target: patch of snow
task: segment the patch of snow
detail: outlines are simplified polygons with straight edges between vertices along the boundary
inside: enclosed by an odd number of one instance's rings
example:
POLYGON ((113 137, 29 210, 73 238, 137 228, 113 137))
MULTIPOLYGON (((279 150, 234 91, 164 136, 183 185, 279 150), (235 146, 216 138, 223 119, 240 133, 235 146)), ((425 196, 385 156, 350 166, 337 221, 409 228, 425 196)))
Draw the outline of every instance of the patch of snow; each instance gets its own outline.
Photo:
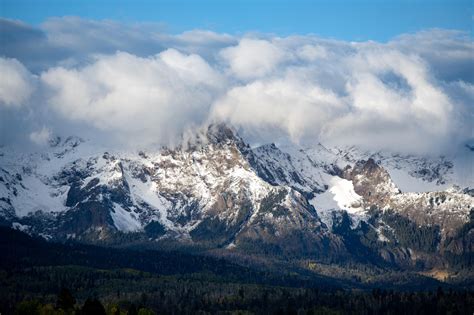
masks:
POLYGON ((452 178, 450 178, 451 183, 459 186, 463 188, 468 188, 466 187, 474 188, 474 152, 466 148, 462 151, 457 153, 453 159, 453 163, 454 165, 453 169, 452 178))
POLYGON ((12 222, 12 228, 16 230, 23 231, 23 232, 28 231, 28 229, 31 227, 27 225, 24 225, 18 222, 14 222, 13 224, 12 222))
POLYGON ((312 199, 310 200, 310 204, 314 206, 322 222, 326 224, 331 229, 333 222, 333 210, 345 210, 351 217, 353 221, 353 226, 357 226, 362 218, 365 217, 366 212, 361 205, 362 203, 362 197, 354 191, 354 187, 351 181, 341 178, 337 176, 333 176, 329 181, 329 189, 323 193, 317 195, 312 199))
POLYGON ((226 247, 226 249, 232 249, 236 247, 236 244, 233 242, 229 243, 226 247))
POLYGON ((440 185, 435 182, 429 182, 424 180, 420 178, 411 176, 405 169, 400 169, 385 167, 395 185, 403 192, 422 192, 435 191, 440 190, 449 186, 450 185, 440 185))
POLYGON ((316 209, 318 215, 321 220, 328 228, 332 228, 333 222, 333 210, 340 210, 337 203, 334 199, 333 193, 328 190, 323 193, 317 195, 308 202, 316 209))
POLYGON ((351 181, 335 176, 330 181, 331 186, 329 190, 334 196, 333 198, 336 202, 339 208, 340 209, 345 210, 350 214, 360 214, 365 212, 361 206, 362 202, 362 197, 354 191, 354 187, 351 181))
POLYGON ((130 212, 126 210, 118 204, 114 202, 114 211, 111 212, 111 216, 117 229, 124 232, 130 232, 140 230, 142 227, 140 222, 137 218, 136 214, 130 211, 130 212))
POLYGON ((63 211, 67 208, 64 205, 66 197, 66 191, 57 189, 47 185, 37 177, 33 176, 24 176, 22 182, 22 183, 26 189, 21 189, 19 192, 19 198, 12 199, 12 204, 18 217, 23 217, 29 214, 37 211, 41 211, 46 213, 59 212, 63 211))
POLYGON ((159 194, 156 183, 154 182, 148 181, 144 183, 141 181, 131 177, 127 175, 127 181, 129 185, 135 203, 138 201, 142 201, 158 211, 159 215, 159 222, 169 229, 174 230, 174 224, 167 217, 167 210, 172 207, 171 203, 159 194))
POLYGON ((377 237, 378 235, 378 240, 381 242, 389 242, 390 240, 383 234, 383 230, 382 226, 380 226, 376 229, 377 237))

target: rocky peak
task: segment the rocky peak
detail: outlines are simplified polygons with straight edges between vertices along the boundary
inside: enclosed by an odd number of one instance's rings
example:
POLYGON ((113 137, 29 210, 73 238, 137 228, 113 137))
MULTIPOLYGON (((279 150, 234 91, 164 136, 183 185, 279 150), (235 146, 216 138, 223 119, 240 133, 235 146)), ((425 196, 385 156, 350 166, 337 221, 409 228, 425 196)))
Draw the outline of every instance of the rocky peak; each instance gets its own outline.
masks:
POLYGON ((373 159, 369 158, 370 159, 357 161, 353 167, 347 167, 343 172, 343 177, 348 180, 351 180, 353 184, 355 192, 359 195, 363 197, 367 205, 376 205, 385 204, 392 195, 400 192, 399 190, 393 182, 388 172, 373 159))
POLYGON ((362 181, 364 182, 369 181, 372 186, 382 186, 384 185, 391 188, 395 187, 395 186, 390 177, 389 173, 372 158, 368 158, 370 159, 357 161, 353 167, 347 167, 343 173, 343 177, 349 180, 353 180, 356 184, 362 181))
POLYGON ((79 145, 85 141, 81 138, 76 136, 70 136, 65 139, 59 136, 55 136, 50 138, 48 142, 50 147, 55 148, 55 147, 72 148, 79 146, 79 145))
POLYGON ((207 129, 206 136, 209 142, 213 144, 238 143, 243 143, 242 139, 238 136, 236 131, 229 126, 223 123, 219 123, 217 124, 210 124, 207 129))
MULTIPOLYGON (((249 149, 248 145, 239 137, 236 130, 229 126, 223 123, 213 123, 190 135, 184 135, 182 144, 178 145, 175 149, 190 152, 204 148, 210 145, 221 147, 227 145, 235 145, 239 150, 244 151, 249 149)), ((165 151, 169 151, 173 149, 165 147, 165 151)))
POLYGON ((388 171, 373 159, 369 158, 370 159, 357 161, 353 167, 347 167, 343 173, 344 178, 352 181, 354 187, 354 191, 363 198, 364 208, 369 208, 373 206, 380 209, 388 210, 392 210, 399 214, 412 220, 421 226, 440 226, 442 237, 452 234, 467 222, 469 218, 469 211, 472 207, 473 202, 473 198, 467 194, 460 193, 456 191, 438 191, 419 193, 406 192, 402 193, 392 180, 388 171))
POLYGON ((364 172, 369 173, 375 172, 381 169, 381 168, 376 161, 372 158, 370 158, 366 161, 361 161, 356 164, 356 167, 361 167, 364 172))

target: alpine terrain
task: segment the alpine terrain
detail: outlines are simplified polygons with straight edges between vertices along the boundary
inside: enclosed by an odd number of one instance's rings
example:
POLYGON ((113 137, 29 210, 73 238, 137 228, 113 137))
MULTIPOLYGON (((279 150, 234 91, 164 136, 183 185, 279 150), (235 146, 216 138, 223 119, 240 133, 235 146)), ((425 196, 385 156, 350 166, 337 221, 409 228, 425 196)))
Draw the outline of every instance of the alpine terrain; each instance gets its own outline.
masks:
POLYGON ((292 145, 278 146, 270 144, 252 148, 241 139, 233 128, 223 124, 210 126, 175 148, 159 148, 147 151, 105 151, 91 142, 74 137, 52 139, 47 149, 36 153, 21 153, 4 146, 0 152, 0 224, 52 241, 72 241, 110 246, 191 250, 226 257, 265 257, 270 260, 291 257, 307 271, 325 274, 330 266, 350 263, 389 269, 414 271, 443 280, 455 280, 457 274, 464 281, 472 278, 472 267, 474 236, 473 151, 469 146, 451 156, 436 157, 406 156, 384 152, 366 152, 353 147, 326 147, 322 144, 308 148, 292 145))

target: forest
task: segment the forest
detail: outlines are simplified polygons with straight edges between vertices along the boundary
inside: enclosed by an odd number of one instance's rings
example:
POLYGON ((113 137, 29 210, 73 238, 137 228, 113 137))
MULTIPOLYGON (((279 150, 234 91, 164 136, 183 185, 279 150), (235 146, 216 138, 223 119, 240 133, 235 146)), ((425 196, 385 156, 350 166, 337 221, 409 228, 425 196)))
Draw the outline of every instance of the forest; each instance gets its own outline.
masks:
POLYGON ((469 286, 453 286, 438 282, 420 282, 420 287, 407 286, 391 287, 382 283, 367 285, 346 282, 327 276, 303 274, 292 270, 279 272, 251 267, 246 267, 222 258, 171 251, 119 249, 72 243, 51 243, 8 228, 0 228, 0 247, 2 254, 0 265, 0 314, 235 314, 456 314, 471 314, 474 310, 474 293, 469 286))

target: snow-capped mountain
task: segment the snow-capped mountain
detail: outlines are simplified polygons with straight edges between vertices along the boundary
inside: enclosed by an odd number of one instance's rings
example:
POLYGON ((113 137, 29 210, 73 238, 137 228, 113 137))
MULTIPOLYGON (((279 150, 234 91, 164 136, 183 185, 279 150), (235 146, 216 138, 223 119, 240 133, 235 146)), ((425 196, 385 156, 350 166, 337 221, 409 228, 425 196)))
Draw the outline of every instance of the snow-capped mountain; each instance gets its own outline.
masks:
POLYGON ((106 150, 80 138, 54 139, 46 151, 27 155, 3 146, 0 155, 0 222, 49 239, 130 244, 136 242, 164 246, 169 244, 252 252, 280 254, 288 253, 325 259, 352 259, 409 266, 421 260, 425 263, 445 263, 444 252, 463 257, 472 257, 474 199, 473 195, 472 151, 467 149, 458 156, 433 158, 399 155, 380 152, 373 154, 352 148, 330 148, 320 144, 309 149, 293 145, 280 148, 273 144, 252 148, 241 139, 232 128, 222 125, 213 125, 178 147, 135 152, 106 150))

